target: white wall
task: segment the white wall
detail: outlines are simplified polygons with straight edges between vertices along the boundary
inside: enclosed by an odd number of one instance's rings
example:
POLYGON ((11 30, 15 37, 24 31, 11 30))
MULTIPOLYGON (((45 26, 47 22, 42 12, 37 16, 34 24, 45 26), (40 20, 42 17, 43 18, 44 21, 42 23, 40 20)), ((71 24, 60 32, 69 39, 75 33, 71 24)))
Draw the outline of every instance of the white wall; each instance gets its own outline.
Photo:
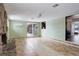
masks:
POLYGON ((46 29, 43 29, 41 33, 42 33, 42 37, 55 38, 53 39, 62 40, 64 41, 65 39, 65 17, 62 17, 60 18, 52 20, 54 19, 47 21, 46 22, 46 29))
POLYGON ((27 37, 26 32, 27 34, 27 31, 26 22, 22 21, 9 21, 9 38, 20 38, 27 37))

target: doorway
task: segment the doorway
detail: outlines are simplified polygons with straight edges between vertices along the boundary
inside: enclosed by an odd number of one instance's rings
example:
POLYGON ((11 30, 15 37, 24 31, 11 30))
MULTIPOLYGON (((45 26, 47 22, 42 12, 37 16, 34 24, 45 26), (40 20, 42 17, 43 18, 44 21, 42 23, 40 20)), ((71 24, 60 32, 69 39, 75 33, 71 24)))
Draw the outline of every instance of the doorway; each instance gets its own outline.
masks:
POLYGON ((67 16, 66 19, 66 39, 64 40, 72 42, 79 45, 79 14, 75 15, 67 16))
POLYGON ((41 35, 41 29, 40 22, 27 22, 27 37, 30 37, 28 38, 33 37, 40 37, 41 35))

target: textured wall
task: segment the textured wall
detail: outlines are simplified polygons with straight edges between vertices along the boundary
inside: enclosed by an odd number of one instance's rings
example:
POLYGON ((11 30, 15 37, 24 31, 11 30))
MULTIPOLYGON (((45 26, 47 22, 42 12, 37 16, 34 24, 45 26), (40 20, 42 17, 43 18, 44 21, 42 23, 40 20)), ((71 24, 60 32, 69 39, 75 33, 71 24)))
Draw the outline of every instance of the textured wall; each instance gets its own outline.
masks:
POLYGON ((7 20, 7 14, 5 10, 4 5, 0 3, 0 34, 5 33, 6 33, 7 20))
POLYGON ((0 55, 2 52, 2 44, 1 46, 2 42, 2 36, 1 38, 2 34, 3 34, 7 32, 6 30, 7 26, 7 15, 3 4, 1 2, 0 4, 0 55))

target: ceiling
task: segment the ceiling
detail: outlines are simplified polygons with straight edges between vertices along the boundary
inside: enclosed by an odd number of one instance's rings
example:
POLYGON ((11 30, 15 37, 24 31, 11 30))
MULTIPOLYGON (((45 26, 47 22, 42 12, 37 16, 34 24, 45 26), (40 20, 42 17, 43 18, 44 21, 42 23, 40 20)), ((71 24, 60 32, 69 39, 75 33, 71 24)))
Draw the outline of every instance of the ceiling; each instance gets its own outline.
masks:
POLYGON ((11 20, 16 20, 29 21, 39 21, 52 20, 56 18, 70 15, 74 14, 78 14, 79 12, 79 4, 77 3, 58 3, 59 6, 55 7, 51 7, 55 4, 57 3, 4 3, 4 5, 8 15, 8 18, 11 20))

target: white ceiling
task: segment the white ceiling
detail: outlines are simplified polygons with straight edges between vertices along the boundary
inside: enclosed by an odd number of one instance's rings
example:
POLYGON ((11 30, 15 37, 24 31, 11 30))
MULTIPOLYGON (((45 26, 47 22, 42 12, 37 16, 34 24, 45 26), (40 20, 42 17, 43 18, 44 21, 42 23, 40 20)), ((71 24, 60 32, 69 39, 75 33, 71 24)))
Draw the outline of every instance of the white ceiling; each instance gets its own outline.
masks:
POLYGON ((8 14, 8 16, 10 19, 11 20, 21 20, 25 21, 23 20, 28 21, 35 21, 33 20, 37 21, 46 20, 51 20, 52 18, 52 20, 56 18, 70 15, 79 13, 79 4, 77 3, 59 3, 58 2, 59 6, 54 8, 54 7, 51 6, 55 4, 53 3, 5 3, 4 5, 6 10, 8 14), (41 12, 42 15, 39 19, 38 16, 41 12))

